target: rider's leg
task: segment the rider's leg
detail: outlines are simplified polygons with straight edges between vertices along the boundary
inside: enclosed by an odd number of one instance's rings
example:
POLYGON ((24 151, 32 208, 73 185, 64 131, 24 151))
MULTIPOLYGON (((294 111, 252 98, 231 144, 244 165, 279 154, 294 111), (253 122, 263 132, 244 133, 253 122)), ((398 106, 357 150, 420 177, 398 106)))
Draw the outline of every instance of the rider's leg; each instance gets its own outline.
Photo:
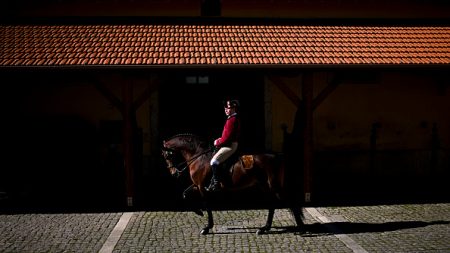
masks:
POLYGON ((211 162, 212 176, 211 182, 209 187, 206 189, 209 191, 217 191, 221 189, 218 173, 219 161, 213 159, 211 162))
POLYGON ((210 186, 206 189, 209 191, 215 191, 220 190, 221 187, 219 179, 219 174, 218 170, 220 169, 220 165, 227 159, 237 150, 237 146, 238 146, 237 142, 233 142, 231 146, 232 147, 221 147, 212 158, 210 163, 213 174, 213 175, 210 186))

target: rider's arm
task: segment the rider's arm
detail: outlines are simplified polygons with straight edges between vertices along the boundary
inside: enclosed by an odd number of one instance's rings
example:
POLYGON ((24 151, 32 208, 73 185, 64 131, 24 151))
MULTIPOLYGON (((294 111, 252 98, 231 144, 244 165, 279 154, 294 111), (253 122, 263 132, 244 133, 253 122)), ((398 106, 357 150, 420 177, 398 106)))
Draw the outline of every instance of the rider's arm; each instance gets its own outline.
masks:
POLYGON ((216 147, 220 147, 229 145, 233 140, 235 134, 236 128, 235 124, 236 118, 236 117, 231 117, 226 121, 222 134, 222 136, 215 141, 214 144, 216 147))

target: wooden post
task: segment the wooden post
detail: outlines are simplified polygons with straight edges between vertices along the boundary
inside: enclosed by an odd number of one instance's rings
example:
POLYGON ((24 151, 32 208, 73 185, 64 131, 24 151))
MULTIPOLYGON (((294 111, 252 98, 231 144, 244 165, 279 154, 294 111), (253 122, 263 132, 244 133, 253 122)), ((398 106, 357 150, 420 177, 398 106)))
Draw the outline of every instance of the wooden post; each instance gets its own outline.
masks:
POLYGON ((133 187, 133 132, 132 115, 133 105, 132 107, 133 99, 133 86, 130 80, 127 82, 123 82, 122 90, 123 94, 123 104, 124 108, 123 117, 124 124, 123 131, 123 138, 124 160, 124 164, 126 179, 126 202, 129 207, 133 206, 133 194, 134 196, 133 187))
POLYGON ((302 134, 303 134, 304 145, 303 154, 304 158, 303 162, 304 170, 304 184, 305 202, 311 202, 311 194, 312 172, 313 150, 313 137, 312 139, 313 131, 313 72, 305 72, 303 76, 302 94, 304 103, 304 118, 305 126, 302 134))

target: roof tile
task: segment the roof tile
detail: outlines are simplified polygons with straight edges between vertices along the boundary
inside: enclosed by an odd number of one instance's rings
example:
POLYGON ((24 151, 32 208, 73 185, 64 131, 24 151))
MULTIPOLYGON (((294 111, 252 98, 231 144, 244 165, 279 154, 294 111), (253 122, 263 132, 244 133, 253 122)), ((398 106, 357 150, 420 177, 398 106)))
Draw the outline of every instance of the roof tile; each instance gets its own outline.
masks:
POLYGON ((151 66, 159 65, 238 64, 263 65, 267 64, 296 65, 321 64, 328 65, 355 64, 359 65, 386 64, 396 65, 401 64, 450 64, 450 27, 411 27, 333 26, 219 25, 61 25, 57 26, 35 25, 0 25, 0 66, 55 66, 78 65, 130 65, 139 64, 151 66))

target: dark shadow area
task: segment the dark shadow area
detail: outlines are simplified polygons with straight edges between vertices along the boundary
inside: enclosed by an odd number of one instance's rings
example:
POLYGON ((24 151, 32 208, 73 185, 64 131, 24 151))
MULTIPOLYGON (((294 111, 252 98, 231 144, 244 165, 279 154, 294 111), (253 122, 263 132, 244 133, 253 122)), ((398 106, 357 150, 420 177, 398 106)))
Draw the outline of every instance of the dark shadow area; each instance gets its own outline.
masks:
POLYGON ((34 116, 28 115, 27 117, 15 119, 9 128, 8 134, 5 138, 8 148, 4 153, 7 166, 1 168, 2 178, 0 186, 0 211, 33 212, 37 211, 52 212, 78 210, 105 209, 118 207, 122 198, 124 186, 121 166, 123 162, 119 156, 118 147, 113 145, 104 145, 96 127, 84 119, 75 115, 45 116, 47 115, 34 116))
POLYGON ((315 178, 315 188, 313 205, 320 206, 359 205, 401 204, 440 203, 450 203, 450 197, 446 186, 449 178, 447 174, 437 175, 411 175, 406 173, 402 175, 393 175, 385 176, 368 173, 364 174, 360 173, 335 173, 329 173, 317 174, 315 178))
POLYGON ((188 71, 164 77, 165 82, 160 87, 160 111, 159 115, 160 125, 159 133, 161 141, 178 134, 192 133, 198 136, 212 144, 215 139, 221 136, 226 117, 223 108, 223 101, 230 98, 239 100, 241 105, 239 112, 241 123, 241 136, 239 147, 242 152, 255 152, 264 151, 264 99, 263 80, 259 72, 229 71, 218 72, 214 71, 188 71))
POLYGON ((311 227, 306 226, 306 230, 312 232, 319 233, 323 230, 322 226, 328 229, 326 230, 332 230, 332 234, 344 234, 367 233, 386 232, 407 229, 424 227, 434 225, 443 225, 450 224, 450 221, 434 221, 430 222, 416 221, 401 221, 397 222, 373 223, 363 223, 341 222, 334 222, 323 224, 312 224, 311 227), (332 229, 329 228, 332 227, 332 229))
MULTIPOLYGON (((69 114, 51 115, 35 115, 31 98, 38 95, 40 91, 50 92, 58 86, 52 87, 53 79, 47 84, 48 77, 58 80, 66 78, 62 72, 58 75, 52 72, 16 80, 19 84, 27 84, 25 89, 12 86, 7 88, 1 100, 3 120, 1 135, 4 149, 1 154, 3 164, 0 170, 0 212, 21 213, 44 212, 111 212, 125 210, 170 210, 179 211, 197 209, 200 205, 197 200, 183 200, 183 191, 191 184, 186 175, 180 179, 171 178, 164 164, 151 168, 150 175, 144 175, 141 163, 136 163, 136 204, 132 207, 126 207, 125 182, 121 137, 122 138, 121 120, 104 122, 98 127, 81 116, 69 114)), ((450 203, 448 191, 449 172, 448 167, 432 163, 433 158, 447 155, 448 151, 437 149, 430 153, 430 163, 423 163, 431 170, 424 168, 422 174, 412 175, 402 165, 401 161, 416 161, 407 159, 409 154, 397 151, 393 153, 381 152, 373 154, 374 161, 393 161, 382 163, 369 162, 370 154, 363 150, 322 153, 314 156, 312 203, 303 203, 302 140, 299 135, 304 127, 301 120, 303 112, 298 110, 293 131, 285 137, 286 148, 284 154, 287 160, 287 186, 290 192, 299 202, 308 206, 346 206, 415 203, 450 203), (347 167, 352 159, 365 162, 358 172, 347 167), (393 168, 401 168, 397 174, 392 174, 393 168)), ((224 121, 222 102, 224 96, 233 96, 241 99, 244 130, 242 151, 255 152, 264 151, 264 96, 261 74, 246 71, 239 73, 232 71, 218 74, 214 72, 195 71, 183 73, 168 80, 161 92, 160 133, 161 138, 166 138, 178 133, 190 132, 201 135, 210 140, 219 135, 224 121), (209 76, 208 83, 186 84, 186 77, 193 76, 200 79, 209 76)), ((258 192, 250 190, 211 199, 212 207, 216 210, 265 209, 268 205, 268 200, 258 192)), ((136 143, 137 159, 142 162, 142 143, 136 143)))
POLYGON ((323 224, 319 223, 309 224, 305 226, 304 236, 320 236, 325 235, 346 234, 369 233, 385 232, 416 228, 424 227, 434 225, 443 225, 450 224, 450 221, 434 221, 430 222, 416 221, 401 221, 397 222, 375 223, 363 223, 341 222, 334 222, 323 224))
MULTIPOLYGON (((298 231, 298 229, 293 226, 281 227, 275 226, 265 234, 278 234, 293 233, 305 237, 315 237, 340 234, 376 233, 381 232, 387 232, 408 229, 418 228, 436 225, 446 225, 450 224, 450 221, 434 221, 430 222, 416 221, 402 221, 398 222, 374 223, 363 223, 341 222, 333 222, 324 224, 320 223, 308 224, 304 225, 302 231, 298 231)), ((210 233, 213 234, 226 234, 249 233, 255 233, 260 227, 230 227, 225 231, 210 233)))

